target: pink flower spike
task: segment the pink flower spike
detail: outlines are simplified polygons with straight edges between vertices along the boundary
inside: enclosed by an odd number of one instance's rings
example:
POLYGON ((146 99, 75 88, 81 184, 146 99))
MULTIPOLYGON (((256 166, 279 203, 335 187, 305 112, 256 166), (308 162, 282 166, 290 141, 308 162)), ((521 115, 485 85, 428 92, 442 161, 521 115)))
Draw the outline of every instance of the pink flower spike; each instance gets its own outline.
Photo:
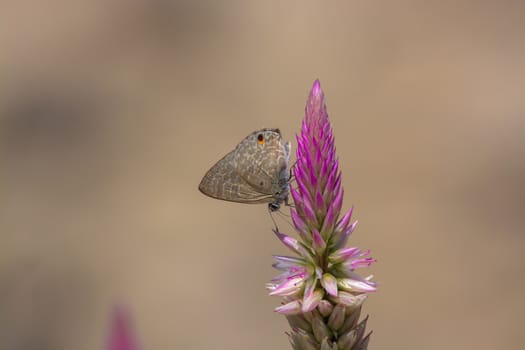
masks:
POLYGON ((115 306, 113 312, 110 329, 110 333, 107 346, 107 350, 138 350, 140 349, 137 342, 132 328, 131 319, 128 311, 122 306, 115 306))
POLYGON ((345 246, 358 221, 351 224, 353 207, 345 213, 343 209, 344 195, 342 180, 332 129, 326 107, 324 94, 317 79, 309 92, 300 133, 297 137, 296 160, 293 166, 294 181, 289 182, 289 197, 294 200, 290 213, 297 239, 279 232, 275 232, 280 241, 299 256, 295 258, 281 256, 275 257, 274 268, 281 271, 267 286, 271 295, 283 296, 282 305, 274 310, 285 315, 292 329, 288 334, 294 350, 320 350, 339 349, 366 350, 370 333, 365 334, 366 320, 359 322, 361 306, 368 293, 378 289, 371 276, 364 278, 355 272, 356 268, 367 266, 376 261, 369 256, 369 251, 362 252, 359 248, 345 246))

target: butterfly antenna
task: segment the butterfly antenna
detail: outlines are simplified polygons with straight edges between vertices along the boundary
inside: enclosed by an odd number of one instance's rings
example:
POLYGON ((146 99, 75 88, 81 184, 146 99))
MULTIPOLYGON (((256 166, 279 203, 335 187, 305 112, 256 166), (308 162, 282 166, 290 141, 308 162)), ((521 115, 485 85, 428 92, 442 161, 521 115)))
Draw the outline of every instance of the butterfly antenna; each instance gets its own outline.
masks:
POLYGON ((291 215, 283 213, 281 210, 277 211, 277 212, 289 226, 293 229, 294 229, 294 227, 289 218, 291 217, 291 215))

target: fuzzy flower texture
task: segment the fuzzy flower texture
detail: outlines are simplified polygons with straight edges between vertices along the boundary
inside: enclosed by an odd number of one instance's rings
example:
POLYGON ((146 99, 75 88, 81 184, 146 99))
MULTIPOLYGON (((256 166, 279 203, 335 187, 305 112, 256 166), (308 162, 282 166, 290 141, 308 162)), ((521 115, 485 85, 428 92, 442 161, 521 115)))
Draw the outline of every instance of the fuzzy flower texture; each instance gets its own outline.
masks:
POLYGON ((357 221, 351 224, 352 208, 342 216, 343 191, 338 163, 335 153, 334 139, 325 105, 323 92, 317 79, 314 84, 308 98, 301 133, 297 138, 297 163, 293 170, 297 187, 289 189, 295 205, 291 212, 292 221, 300 239, 276 231, 277 238, 298 256, 274 256, 275 262, 273 266, 283 272, 267 285, 271 295, 284 297, 283 304, 274 310, 285 315, 292 329, 288 334, 294 350, 347 350, 367 349, 370 333, 365 335, 367 318, 359 322, 361 307, 369 292, 376 292, 376 284, 370 280, 372 276, 363 278, 354 271, 358 268, 371 265, 375 260, 369 257, 369 251, 362 251, 356 247, 345 247, 348 239, 356 227, 357 221))

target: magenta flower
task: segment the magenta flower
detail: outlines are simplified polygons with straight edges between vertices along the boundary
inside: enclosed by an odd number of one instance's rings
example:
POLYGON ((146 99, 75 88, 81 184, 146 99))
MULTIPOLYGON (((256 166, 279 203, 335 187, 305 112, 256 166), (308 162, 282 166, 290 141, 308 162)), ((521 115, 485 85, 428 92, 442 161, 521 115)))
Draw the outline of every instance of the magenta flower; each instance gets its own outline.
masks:
POLYGON ((136 341, 134 333, 131 324, 131 319, 127 310, 123 307, 116 306, 114 309, 111 321, 109 338, 106 350, 138 350, 140 349, 136 341))
POLYGON ((274 256, 275 262, 273 266, 282 272, 267 285, 270 294, 284 297, 283 304, 275 310, 286 315, 292 330, 289 335, 294 350, 335 349, 367 349, 370 333, 365 335, 367 318, 359 322, 361 306, 368 293, 376 291, 376 284, 370 280, 372 276, 363 278, 354 271, 358 268, 371 265, 375 260, 369 257, 369 251, 363 251, 355 247, 345 247, 349 237, 356 227, 357 222, 351 223, 352 208, 342 216, 343 191, 338 163, 335 153, 334 140, 320 84, 317 79, 314 84, 308 98, 301 133, 297 138, 297 162, 293 170, 297 187, 289 189, 295 205, 295 210, 291 208, 291 217, 300 239, 296 239, 276 231, 277 237, 298 256, 274 256))

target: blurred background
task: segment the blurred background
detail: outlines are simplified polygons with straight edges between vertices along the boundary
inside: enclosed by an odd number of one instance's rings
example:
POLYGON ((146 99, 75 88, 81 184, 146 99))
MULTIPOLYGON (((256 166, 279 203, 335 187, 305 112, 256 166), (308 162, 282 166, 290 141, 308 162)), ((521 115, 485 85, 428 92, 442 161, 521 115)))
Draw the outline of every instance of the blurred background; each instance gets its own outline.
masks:
MULTIPOLYGON (((279 127, 285 138, 295 142, 309 89, 318 77, 325 92, 343 176, 346 209, 353 205, 359 224, 350 244, 370 249, 379 262, 361 274, 373 273, 381 288, 366 301, 363 314, 370 314, 369 329, 374 331, 369 349, 517 349, 525 347, 525 256, 525 95, 525 4, 520 1, 270 1, 255 3, 240 1, 77 1, 3 1, 0 15, 0 349, 83 350, 104 348, 113 303, 128 304, 143 349, 290 349, 285 318, 272 312, 281 300, 269 297, 263 285, 274 276, 271 255, 288 253, 271 232, 273 226, 264 205, 245 205, 212 200, 196 190, 204 172, 249 133, 263 127, 279 127)), ((291 233, 289 226, 280 218, 282 230, 291 233)))

